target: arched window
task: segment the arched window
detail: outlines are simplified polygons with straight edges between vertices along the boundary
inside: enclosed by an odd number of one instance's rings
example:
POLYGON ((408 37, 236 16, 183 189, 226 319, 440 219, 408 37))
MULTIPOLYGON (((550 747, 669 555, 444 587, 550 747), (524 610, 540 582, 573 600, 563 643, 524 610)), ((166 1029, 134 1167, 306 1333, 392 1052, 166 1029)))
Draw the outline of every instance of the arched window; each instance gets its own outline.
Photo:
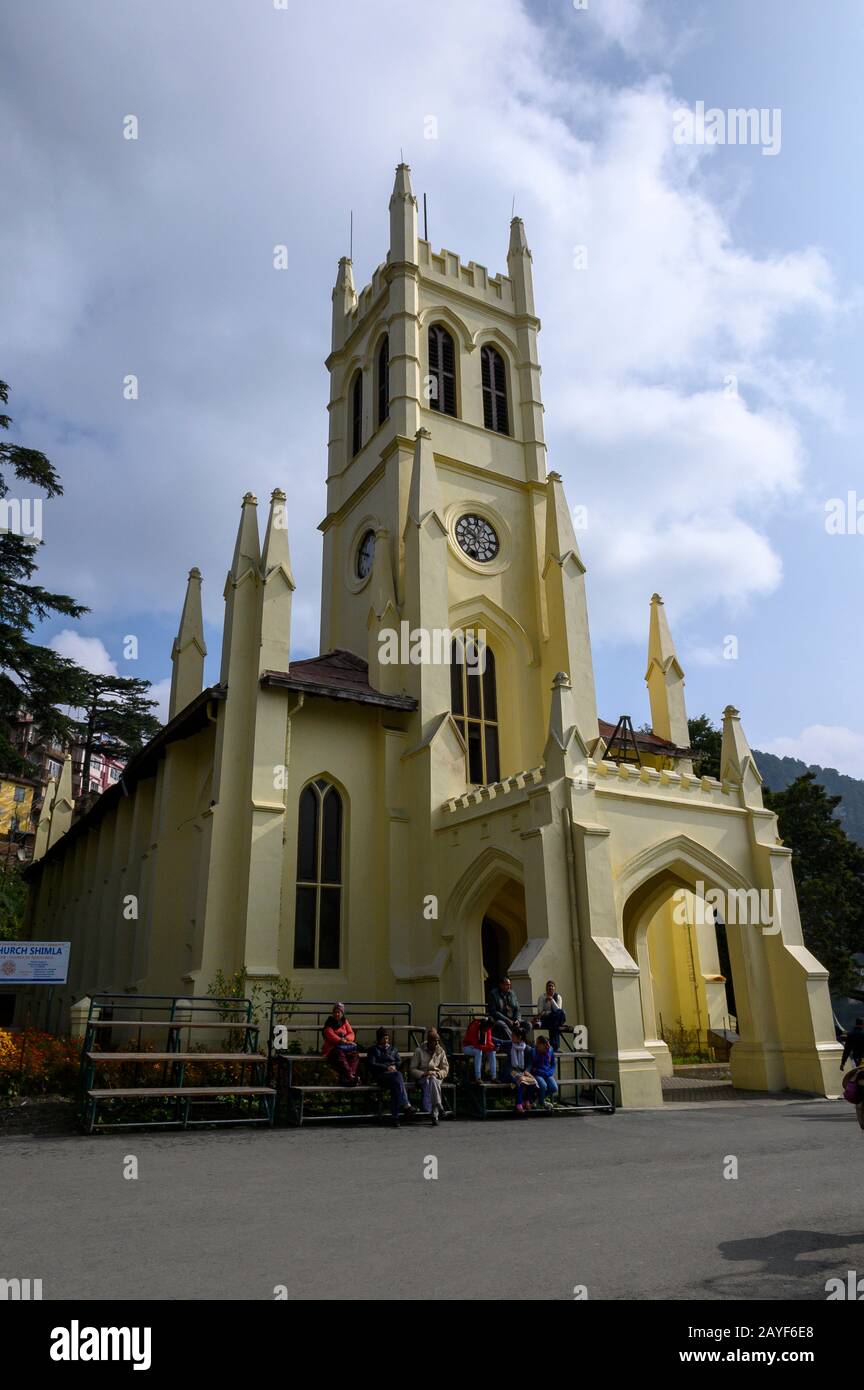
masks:
POLYGON ((300 794, 298 816, 298 839, 294 955, 294 969, 338 969, 340 964, 342 888, 342 799, 336 788, 323 778, 307 785, 300 794))
POLYGON ((435 324, 429 327, 428 340, 429 374, 432 380, 432 392, 429 402, 431 408, 455 417, 457 412, 456 406, 455 351, 453 338, 441 324, 435 324))
POLYGON ((351 402, 352 452, 352 457, 359 453, 362 443, 363 389, 363 382, 362 373, 359 369, 354 378, 352 387, 351 402))
POLYGON ((501 354, 492 346, 486 344, 481 350, 481 374, 485 428, 509 435, 505 364, 501 354))
POLYGON ((500 776, 495 658, 490 647, 456 635, 451 646, 451 707, 453 716, 464 737, 468 751, 469 780, 476 785, 498 781, 500 776))
POLYGON ((378 350, 377 365, 378 381, 377 422, 379 426, 389 417, 389 338, 386 334, 382 339, 378 350))

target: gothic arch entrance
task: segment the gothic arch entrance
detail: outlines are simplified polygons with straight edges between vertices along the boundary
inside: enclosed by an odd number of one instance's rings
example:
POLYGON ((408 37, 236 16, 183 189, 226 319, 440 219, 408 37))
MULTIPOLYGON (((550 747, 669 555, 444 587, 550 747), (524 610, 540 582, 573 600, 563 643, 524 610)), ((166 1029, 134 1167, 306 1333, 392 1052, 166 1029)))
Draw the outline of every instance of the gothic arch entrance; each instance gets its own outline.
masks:
POLYGON ((511 965, 527 940, 524 888, 520 882, 511 878, 502 884, 488 906, 482 918, 480 931, 483 985, 483 999, 491 987, 510 971, 511 965))
POLYGON ((744 1036, 747 1030, 747 991, 742 932, 758 932, 758 927, 741 923, 727 928, 722 913, 714 914, 710 889, 728 896, 746 889, 742 878, 725 876, 708 860, 695 865, 690 855, 662 855, 665 862, 652 873, 646 864, 647 876, 630 891, 623 908, 624 943, 638 965, 645 1046, 655 1057, 661 1075, 672 1075, 672 1051, 697 1053, 706 1049, 709 1029, 734 1029, 744 1036), (733 979, 734 972, 744 1019, 738 1017, 733 979))
POLYGON ((488 987, 508 971, 527 941, 527 922, 524 888, 519 860, 499 850, 489 849, 479 856, 463 874, 449 898, 446 915, 452 927, 455 945, 448 997, 478 1004, 485 1000, 488 987))

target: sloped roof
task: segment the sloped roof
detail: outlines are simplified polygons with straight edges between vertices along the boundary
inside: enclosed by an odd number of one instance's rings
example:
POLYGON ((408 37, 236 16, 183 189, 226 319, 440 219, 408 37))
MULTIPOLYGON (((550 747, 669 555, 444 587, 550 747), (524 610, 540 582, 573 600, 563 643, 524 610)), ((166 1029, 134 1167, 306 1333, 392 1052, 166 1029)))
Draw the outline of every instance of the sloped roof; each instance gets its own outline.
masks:
MULTIPOLYGON (((650 732, 635 731, 635 736, 638 748, 644 752, 656 754, 680 755, 684 750, 680 749, 674 744, 650 732)), ((600 719, 598 721, 600 734, 607 743, 615 731, 616 725, 600 719)))
POLYGON ((291 662, 287 672, 265 671, 261 677, 262 685, 279 687, 326 698, 338 699, 381 707, 412 711, 417 708, 417 701, 409 695, 387 694, 372 687, 369 682, 367 662, 352 652, 337 649, 315 657, 291 662))

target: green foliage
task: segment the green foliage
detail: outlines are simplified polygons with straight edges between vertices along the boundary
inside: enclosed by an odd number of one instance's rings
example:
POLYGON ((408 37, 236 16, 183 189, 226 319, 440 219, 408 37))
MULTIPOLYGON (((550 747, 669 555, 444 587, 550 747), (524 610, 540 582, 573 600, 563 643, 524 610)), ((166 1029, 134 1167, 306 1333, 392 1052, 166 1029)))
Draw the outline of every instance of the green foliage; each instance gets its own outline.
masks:
POLYGON ((842 798, 828 795, 809 770, 780 792, 764 791, 765 805, 776 812, 781 838, 793 849, 793 867, 805 941, 811 951, 829 971, 832 991, 843 993, 855 986, 858 978, 849 956, 864 949, 864 850, 848 837, 834 814, 842 798))
MULTIPOLYGON (((805 944, 829 971, 832 991, 841 993, 857 984, 857 974, 849 956, 864 949, 864 849, 846 833, 841 795, 830 795, 823 784, 827 770, 808 769, 794 760, 753 752, 761 773, 769 783, 779 764, 800 766, 800 775, 780 783, 778 791, 763 787, 765 805, 777 813, 780 837, 793 850, 793 867, 805 944)), ((693 752, 701 772, 719 778, 722 735, 705 714, 688 721, 693 752)), ((839 782, 861 789, 862 825, 864 821, 864 784, 828 769, 839 782)))
POLYGON ((12 863, 0 867, 0 940, 13 940, 22 937, 24 918, 27 895, 27 889, 18 867, 12 863))
MULTIPOLYGON (((281 977, 265 987, 258 982, 251 982, 244 968, 227 976, 220 967, 213 981, 208 984, 206 992, 208 997, 223 1000, 251 1000, 253 1019, 261 1028, 268 1028, 271 1004, 277 1000, 298 1001, 302 994, 302 987, 294 986, 290 978, 281 977)), ((280 1012, 280 1022, 291 1016, 292 1009, 289 1002, 280 1012)), ((226 1018, 237 1016, 225 1011, 222 1016, 226 1018)))
POLYGON ((80 694, 75 703, 83 716, 72 721, 76 739, 83 745, 82 788, 89 787, 89 771, 93 753, 97 752, 118 757, 128 757, 146 744, 160 729, 160 723, 151 713, 157 703, 147 698, 151 683, 141 679, 81 673, 80 694))
MULTIPOLYGON (((38 567, 35 559, 40 542, 5 529, 0 532, 0 769, 20 772, 25 764, 9 738, 9 727, 22 709, 33 715, 44 737, 62 743, 69 735, 69 721, 57 706, 74 703, 80 691, 78 683, 81 673, 73 662, 28 639, 36 624, 56 613, 75 619, 89 610, 66 595, 52 593, 32 581, 38 567)), ((10 497, 10 476, 28 492, 35 487, 51 498, 63 494, 59 478, 49 460, 40 452, 6 441, 0 441, 0 500, 10 497)), ((8 402, 8 385, 0 380, 0 403, 8 402)), ((7 430, 12 422, 9 416, 0 412, 0 430, 7 430)))
POLYGON ((719 779, 722 741, 722 732, 713 726, 708 715, 703 714, 687 721, 690 737, 690 745, 693 755, 695 768, 699 775, 705 775, 719 779))

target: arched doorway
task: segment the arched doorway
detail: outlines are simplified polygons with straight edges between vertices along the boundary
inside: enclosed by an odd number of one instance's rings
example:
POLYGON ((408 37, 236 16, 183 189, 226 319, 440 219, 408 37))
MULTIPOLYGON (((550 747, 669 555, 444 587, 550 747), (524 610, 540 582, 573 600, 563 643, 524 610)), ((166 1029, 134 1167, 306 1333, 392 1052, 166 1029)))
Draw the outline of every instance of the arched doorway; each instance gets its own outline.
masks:
POLYGON ((672 1075, 674 1058, 693 1061, 708 1056, 708 1031, 735 1028, 737 1023, 730 1001, 731 989, 730 966, 721 967, 718 927, 712 910, 680 875, 665 870, 644 884, 626 901, 624 913, 624 943, 638 964, 645 1044, 656 1058, 661 1075, 672 1075))
POLYGON ((501 882, 488 904, 481 920, 480 939, 484 999, 489 990, 505 975, 509 974, 512 964, 527 940, 524 887, 514 877, 501 882))

